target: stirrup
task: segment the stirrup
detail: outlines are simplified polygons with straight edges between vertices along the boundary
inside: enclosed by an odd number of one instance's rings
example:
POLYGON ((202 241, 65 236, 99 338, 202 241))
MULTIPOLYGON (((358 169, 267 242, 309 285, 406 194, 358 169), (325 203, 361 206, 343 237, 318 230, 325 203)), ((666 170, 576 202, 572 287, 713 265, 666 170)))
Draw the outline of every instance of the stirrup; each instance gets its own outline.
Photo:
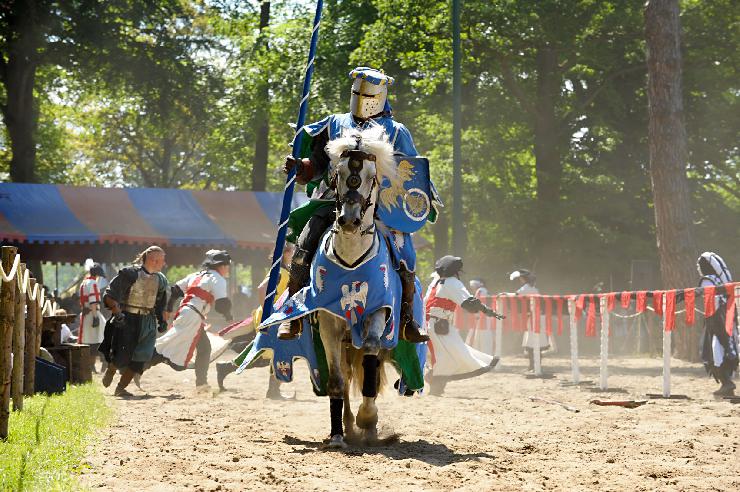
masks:
POLYGON ((278 339, 283 340, 292 340, 296 338, 301 335, 302 331, 302 321, 299 319, 295 320, 285 321, 279 325, 277 335, 278 339))

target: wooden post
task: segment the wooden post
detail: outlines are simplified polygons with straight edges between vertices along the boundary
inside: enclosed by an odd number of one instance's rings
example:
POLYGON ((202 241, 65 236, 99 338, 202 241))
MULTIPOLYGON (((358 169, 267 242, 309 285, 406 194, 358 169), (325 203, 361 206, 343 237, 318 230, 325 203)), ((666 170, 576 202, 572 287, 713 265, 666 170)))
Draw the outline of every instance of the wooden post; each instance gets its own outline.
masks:
POLYGON ((43 327, 43 307, 45 301, 41 294, 41 288, 37 294, 36 309, 36 315, 35 348, 34 357, 39 356, 40 352, 41 342, 43 327))
POLYGON ((23 384, 25 352, 25 317, 26 299, 19 285, 23 278, 26 268, 25 263, 21 263, 18 268, 15 298, 15 321, 12 341, 13 345, 12 349, 14 360, 13 366, 11 390, 13 405, 13 410, 22 410, 23 406, 23 384))
MULTIPOLYGON (((12 342, 15 309, 14 300, 17 281, 13 278, 6 282, 2 282, 2 289, 0 293, 0 440, 5 440, 8 436, 8 428, 10 408, 11 358, 12 342)), ((2 267, 5 272, 10 273, 18 249, 10 246, 2 246, 2 267)))
POLYGON ((24 388, 23 393, 26 397, 34 395, 35 377, 35 366, 36 312, 37 312, 34 301, 30 300, 30 294, 32 294, 36 281, 34 278, 30 278, 27 288, 27 293, 28 299, 26 307, 25 332, 24 376, 24 388))

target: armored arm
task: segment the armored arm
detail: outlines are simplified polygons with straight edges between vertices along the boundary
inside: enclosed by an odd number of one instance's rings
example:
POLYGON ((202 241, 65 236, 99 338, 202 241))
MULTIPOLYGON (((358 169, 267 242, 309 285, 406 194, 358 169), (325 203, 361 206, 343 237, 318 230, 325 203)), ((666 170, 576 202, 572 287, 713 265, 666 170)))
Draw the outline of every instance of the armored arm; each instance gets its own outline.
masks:
POLYGON ((485 306, 478 298, 470 297, 461 303, 461 307, 467 311, 473 313, 483 312, 485 314, 490 317, 495 317, 498 319, 503 319, 503 316, 497 313, 487 306, 485 306))
POLYGON ((328 168, 330 160, 324 149, 329 139, 328 130, 326 129, 321 132, 312 138, 311 147, 311 153, 309 158, 297 159, 291 155, 286 157, 286 161, 283 167, 283 171, 287 174, 291 169, 296 168, 296 180, 298 184, 305 185, 312 181, 319 179, 323 176, 328 168))
POLYGON ((154 307, 154 313, 158 323, 158 331, 163 332, 167 330, 167 322, 165 318, 165 314, 167 306, 167 295, 168 287, 166 277, 159 273, 161 283, 157 295, 156 301, 154 307))
POLYGON ((214 310, 219 313, 223 315, 226 321, 232 321, 233 317, 231 311, 232 304, 229 298, 225 297, 226 298, 221 298, 216 300, 214 306, 214 310))
POLYGON ((166 311, 173 313, 176 302, 179 302, 180 298, 184 297, 184 293, 180 287, 176 283, 170 287, 170 295, 168 303, 167 301, 167 306, 166 311))

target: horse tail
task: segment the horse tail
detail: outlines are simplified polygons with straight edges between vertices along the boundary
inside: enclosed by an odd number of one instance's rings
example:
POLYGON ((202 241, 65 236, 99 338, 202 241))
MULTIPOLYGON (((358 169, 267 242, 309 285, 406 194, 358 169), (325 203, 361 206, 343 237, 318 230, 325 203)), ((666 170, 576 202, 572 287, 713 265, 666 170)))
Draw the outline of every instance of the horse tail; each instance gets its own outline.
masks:
MULTIPOLYGON (((350 354, 351 366, 350 377, 350 381, 346 381, 345 384, 352 384, 353 391, 358 394, 361 394, 364 380, 363 358, 365 354, 363 350, 350 347, 350 354)), ((378 394, 381 394, 386 384, 387 380, 385 372, 385 362, 389 352, 386 350, 381 350, 378 355, 379 365, 378 394)))

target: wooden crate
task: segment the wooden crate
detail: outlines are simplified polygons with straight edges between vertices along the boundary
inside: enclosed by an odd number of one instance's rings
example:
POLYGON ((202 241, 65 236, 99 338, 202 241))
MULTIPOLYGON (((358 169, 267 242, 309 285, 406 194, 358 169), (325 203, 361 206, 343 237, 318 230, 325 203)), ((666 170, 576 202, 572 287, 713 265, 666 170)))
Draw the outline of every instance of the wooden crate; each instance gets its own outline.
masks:
POLYGON ((90 353, 90 349, 89 345, 79 344, 62 344, 62 345, 47 348, 54 358, 56 362, 66 367, 68 376, 68 381, 73 384, 78 384, 92 381, 92 372, 93 358, 90 353))
POLYGON ((42 325, 41 344, 45 348, 57 346, 61 345, 61 325, 65 323, 69 324, 74 322, 78 315, 72 314, 71 315, 51 316, 44 316, 42 325))

